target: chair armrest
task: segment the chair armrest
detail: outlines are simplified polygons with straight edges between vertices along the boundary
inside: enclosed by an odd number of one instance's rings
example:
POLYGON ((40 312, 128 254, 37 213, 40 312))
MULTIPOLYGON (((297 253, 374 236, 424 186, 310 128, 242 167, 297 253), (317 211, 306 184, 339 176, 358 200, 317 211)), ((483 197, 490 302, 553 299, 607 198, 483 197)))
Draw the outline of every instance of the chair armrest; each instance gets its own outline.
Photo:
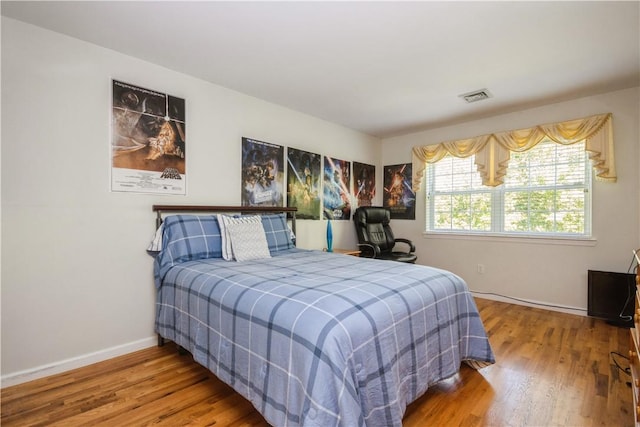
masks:
POLYGON ((403 243, 408 245, 410 249, 409 248, 409 252, 415 252, 415 247, 412 241, 408 239, 402 238, 396 238, 395 241, 397 243, 403 243))
POLYGON ((371 242, 368 242, 364 243, 360 243, 358 244, 358 248, 362 251, 362 255, 366 256, 372 253, 374 255, 370 257, 373 258, 377 258, 379 257, 381 252, 379 246, 376 244, 371 242))

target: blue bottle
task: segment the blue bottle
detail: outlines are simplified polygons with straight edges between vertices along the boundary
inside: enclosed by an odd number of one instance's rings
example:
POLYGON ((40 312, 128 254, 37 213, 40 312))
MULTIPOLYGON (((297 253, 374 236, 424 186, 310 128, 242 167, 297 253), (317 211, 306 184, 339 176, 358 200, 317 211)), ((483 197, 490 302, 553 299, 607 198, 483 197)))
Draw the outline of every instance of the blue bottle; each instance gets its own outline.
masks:
POLYGON ((327 250, 328 252, 332 252, 332 229, 331 222, 329 219, 327 222, 326 236, 327 242, 327 250))

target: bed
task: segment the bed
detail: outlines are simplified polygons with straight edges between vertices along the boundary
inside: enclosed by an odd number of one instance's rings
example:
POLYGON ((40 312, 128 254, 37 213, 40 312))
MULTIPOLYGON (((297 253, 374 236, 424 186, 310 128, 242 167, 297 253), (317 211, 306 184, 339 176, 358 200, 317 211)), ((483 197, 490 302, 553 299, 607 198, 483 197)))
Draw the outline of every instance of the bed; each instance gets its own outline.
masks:
POLYGON ((157 240, 161 248, 154 261, 154 275, 157 292, 156 330, 160 345, 167 338, 189 351, 197 361, 251 402, 272 426, 401 426, 406 406, 426 392, 429 386, 456 374, 463 362, 477 369, 494 363, 494 356, 474 301, 464 281, 451 272, 424 266, 362 258, 320 251, 297 249, 294 244, 295 208, 278 208, 154 206, 159 227, 157 240), (252 231, 249 246, 258 240, 262 256, 236 253, 232 249, 241 247, 239 235, 246 235, 252 231), (264 254, 264 240, 268 249, 268 256, 264 254), (244 221, 251 226, 236 226, 244 221))

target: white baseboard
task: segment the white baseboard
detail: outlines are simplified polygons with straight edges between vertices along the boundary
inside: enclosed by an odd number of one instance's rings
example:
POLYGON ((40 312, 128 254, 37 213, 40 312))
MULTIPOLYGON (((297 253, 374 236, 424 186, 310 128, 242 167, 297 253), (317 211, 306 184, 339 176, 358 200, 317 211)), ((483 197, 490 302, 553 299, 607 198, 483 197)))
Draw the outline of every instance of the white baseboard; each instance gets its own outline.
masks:
POLYGON ((106 360, 126 354, 157 345, 157 337, 154 336, 133 342, 105 349, 95 352, 56 362, 54 363, 0 376, 0 388, 3 388, 23 383, 85 366, 106 360))
POLYGON ((511 297, 488 292, 470 291, 474 297, 502 302, 544 309, 559 312, 583 316, 587 317, 587 309, 585 308, 567 306, 548 303, 511 297))

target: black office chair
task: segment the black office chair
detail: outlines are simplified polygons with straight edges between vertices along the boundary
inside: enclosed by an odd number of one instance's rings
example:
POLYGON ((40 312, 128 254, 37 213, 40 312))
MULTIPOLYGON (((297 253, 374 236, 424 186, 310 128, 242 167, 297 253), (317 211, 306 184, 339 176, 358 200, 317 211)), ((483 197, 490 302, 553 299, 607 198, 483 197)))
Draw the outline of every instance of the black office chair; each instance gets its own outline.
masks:
POLYGON ((354 220, 358 238, 358 244, 359 248, 362 252, 362 256, 386 260, 391 260, 410 263, 415 263, 417 257, 415 253, 415 246, 410 240, 401 238, 395 238, 389 224, 390 222, 390 213, 389 209, 383 207, 365 206, 356 209, 354 216, 354 220), (408 245, 409 251, 393 251, 397 243, 402 243, 408 245))

